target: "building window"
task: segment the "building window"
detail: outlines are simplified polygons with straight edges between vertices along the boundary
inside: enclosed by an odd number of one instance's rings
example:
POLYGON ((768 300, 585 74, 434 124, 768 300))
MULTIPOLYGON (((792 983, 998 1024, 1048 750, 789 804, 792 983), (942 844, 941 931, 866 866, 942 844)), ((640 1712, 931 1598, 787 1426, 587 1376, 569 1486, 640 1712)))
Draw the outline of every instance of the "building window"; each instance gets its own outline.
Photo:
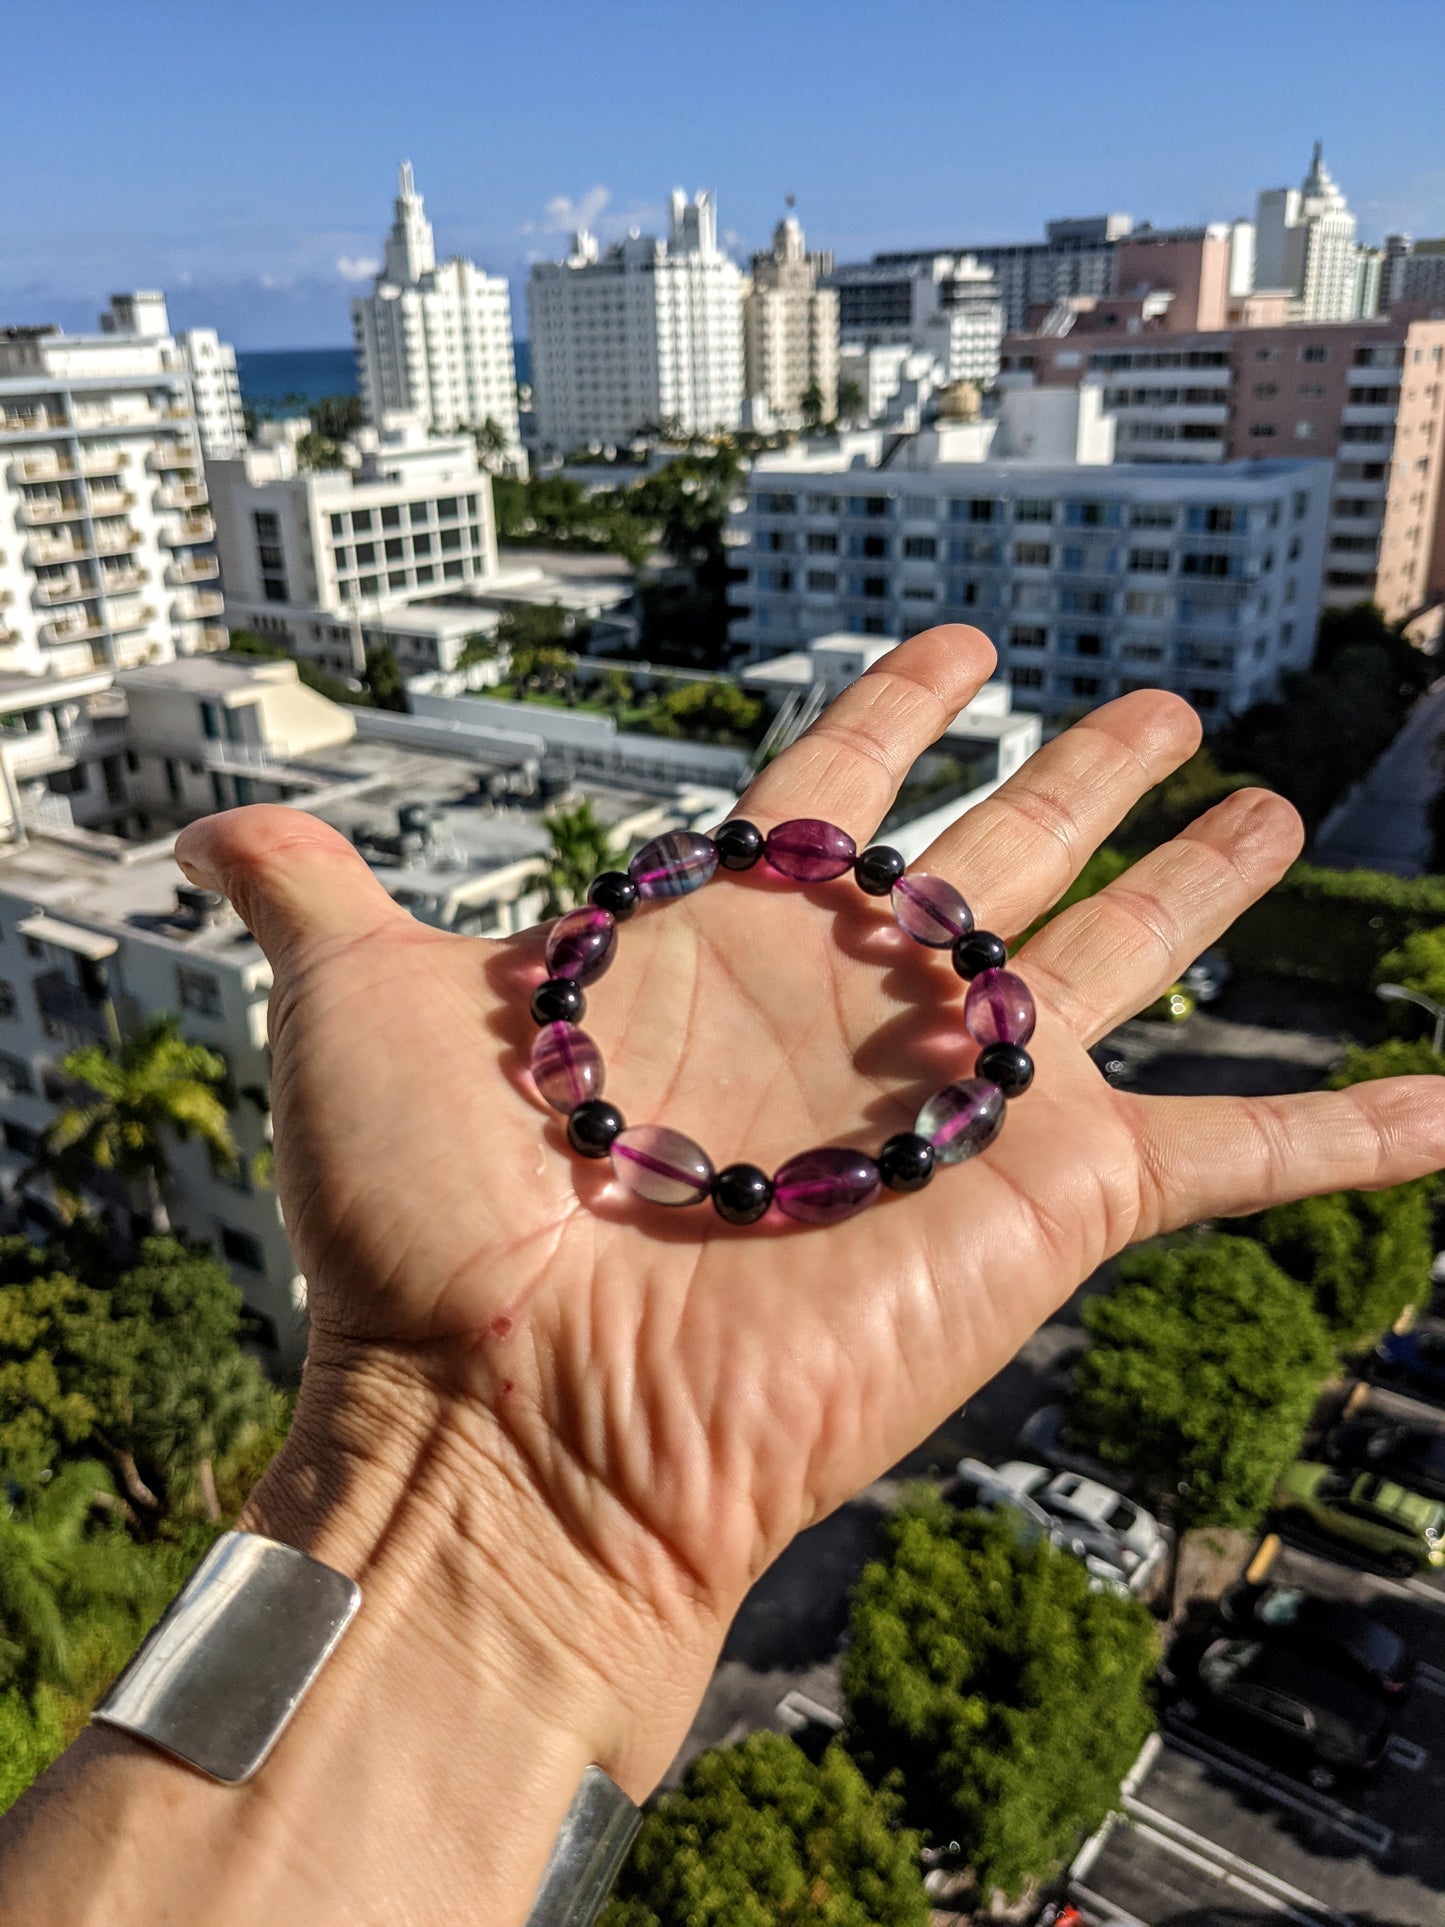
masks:
POLYGON ((1138 503, 1131 508, 1129 516, 1130 527, 1151 529, 1172 528, 1175 522, 1175 510, 1171 507, 1138 503))
POLYGON ((1093 676, 1074 676, 1065 680, 1070 695, 1080 698, 1092 698, 1098 694, 1101 686, 1100 678, 1093 676))
POLYGON ((35 1089, 35 1081, 32 1067, 26 1059, 6 1053, 0 1053, 0 1081, 14 1094, 32 1094, 35 1089))
POLYGON ((1256 422, 1250 426, 1249 435, 1252 439, 1271 439, 1276 437, 1276 428, 1274 424, 1265 422, 1256 422))
POLYGON ((1014 518, 1017 523, 1051 523, 1054 519, 1054 505, 1052 501, 1041 498, 1023 498, 1015 503, 1014 518))
POLYGON ((1324 345, 1312 344, 1302 347, 1300 359, 1305 363, 1324 363, 1328 358, 1328 349, 1324 345))
POLYGON ((932 536, 906 536, 903 543, 903 554, 906 559, 931 560, 936 556, 937 544, 932 536))
POLYGON ((908 495, 903 498, 903 511, 905 516, 921 519, 931 519, 936 513, 937 503, 935 497, 928 495, 908 495))
POLYGON ((1096 633, 1079 633, 1074 638, 1073 651, 1076 655, 1086 657, 1102 655, 1102 638, 1096 633))
POLYGON ((1195 576, 1225 578, 1230 574, 1228 555, 1205 552, 1186 552, 1181 559, 1181 573, 1186 576, 1195 576))
POLYGON ((0 979, 0 1020, 10 1020, 15 1018, 18 1006, 16 992, 12 983, 0 979))
POLYGON ((178 999, 183 1009, 208 1017, 221 1017, 222 1005, 219 981, 208 973, 180 965, 176 972, 178 999))
POLYGON ((838 498, 834 495, 814 493, 806 496, 806 509, 809 514, 824 515, 836 513, 838 506, 838 498))
POLYGON ((1169 573, 1171 558, 1170 551, 1166 549, 1136 548, 1129 551, 1128 560, 1128 570, 1132 573, 1169 573))
POLYGON ((807 535, 806 545, 809 554, 836 554, 838 550, 838 538, 835 532, 812 532, 807 535))
POLYGON ((1253 389, 1254 398, 1258 400, 1270 399, 1276 396, 1278 392, 1278 385, 1273 382, 1263 382, 1255 385, 1253 389))
POLYGON ((1014 565, 1022 567, 1048 567, 1052 560, 1052 548, 1047 542, 1030 542, 1016 542, 1013 552, 1014 565))
POLYGON ((807 587, 810 592, 822 594, 836 594, 837 580, 836 572, 831 570, 810 570, 807 574, 807 587))
POLYGON ((889 594, 888 577, 874 575, 862 578, 861 593, 867 599, 883 599, 889 594))
POLYGON ((1010 643, 1012 648, 1022 650, 1043 650, 1047 644, 1047 631, 1042 627, 1034 625, 1014 625, 1010 631, 1010 643))
POLYGON ((346 533, 346 517, 342 514, 332 514, 329 519, 330 530, 333 537, 339 539, 344 537, 346 533))
POLYGON ((414 529, 427 526, 430 518, 430 505, 425 502, 414 502, 410 505, 409 516, 410 525, 414 529))
POLYGON ((1082 501, 1067 504, 1066 518, 1071 525, 1086 527, 1115 527, 1119 520, 1119 506, 1114 503, 1095 501, 1082 501))
POLYGON ((790 515, 796 512, 796 497, 792 494, 770 494, 760 494, 757 500, 757 510, 764 514, 790 515))
POLYGON ((276 512, 256 510, 252 515, 258 542, 280 542, 279 518, 276 512))
POLYGON ((264 1252, 260 1240, 247 1231, 221 1223, 219 1227, 222 1250, 228 1261, 253 1271, 262 1272, 265 1268, 264 1252))
POLYGON ((381 508, 381 525, 383 529, 398 529, 401 525, 401 514, 399 506, 393 505, 381 508))
POLYGON ((413 552, 416 557, 429 557, 432 551, 431 535, 423 533, 413 536, 413 552))
POLYGON ((17 1122, 4 1120, 1 1134, 6 1149, 31 1159, 38 1159, 41 1152, 41 1140, 36 1132, 17 1122))
POLYGON ((385 553, 387 561, 402 561, 405 556, 405 542, 400 538, 391 538, 385 542, 385 553))
POLYGON ((1298 490, 1292 494, 1292 509, 1293 517, 1296 521, 1303 520, 1308 511, 1309 503, 1309 496, 1306 491, 1298 490))
POLYGON ((1010 677, 1013 687, 1037 689, 1042 687, 1044 682, 1044 669, 1038 666, 1020 666, 1011 670, 1010 677))

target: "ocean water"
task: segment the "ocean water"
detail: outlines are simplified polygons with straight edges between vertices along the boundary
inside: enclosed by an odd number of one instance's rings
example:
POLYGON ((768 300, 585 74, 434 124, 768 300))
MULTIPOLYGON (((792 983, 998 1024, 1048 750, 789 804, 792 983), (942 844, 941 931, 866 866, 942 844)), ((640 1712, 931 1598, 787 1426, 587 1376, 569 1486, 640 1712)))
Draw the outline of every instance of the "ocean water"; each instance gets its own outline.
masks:
POLYGON ((262 414, 274 416, 302 413, 307 403, 328 396, 360 392, 354 355, 350 348, 237 352, 237 364, 243 402, 262 414))

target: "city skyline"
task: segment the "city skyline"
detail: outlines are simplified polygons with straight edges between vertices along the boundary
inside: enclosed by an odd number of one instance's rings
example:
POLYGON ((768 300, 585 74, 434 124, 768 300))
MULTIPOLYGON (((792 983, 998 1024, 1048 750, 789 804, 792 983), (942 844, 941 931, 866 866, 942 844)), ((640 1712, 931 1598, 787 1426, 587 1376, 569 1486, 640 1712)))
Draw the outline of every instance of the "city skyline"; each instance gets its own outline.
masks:
POLYGON ((1412 70, 1445 58, 1445 6, 1279 1, 1246 17, 1225 3, 1198 17, 1119 0, 1102 16, 1044 0, 996 16, 981 7, 924 3, 890 11, 879 62, 862 58, 880 13, 861 1, 768 13, 746 0, 720 26, 641 0, 601 17, 568 3, 551 9, 547 68, 538 67, 536 20, 433 3, 398 50, 393 17, 374 4, 284 11, 268 0, 249 11, 244 46, 176 35, 174 11, 146 1, 120 18, 90 0, 59 0, 43 17, 6 24, 17 72, 52 59, 57 36, 88 51, 66 71, 79 120, 100 126, 122 98, 138 110, 100 169, 90 148, 47 140, 43 89, 11 100, 0 136, 0 158, 24 190, 0 217, 0 322, 55 321, 82 330, 114 288, 163 287, 179 326, 214 325, 243 349, 346 345, 349 298, 369 285, 385 231, 397 161, 411 158, 444 256, 462 252, 511 279, 515 305, 529 261, 561 255, 570 228, 586 222, 606 241, 634 226, 661 229, 671 187, 716 191, 724 243, 737 259, 765 244, 790 192, 811 242, 850 260, 887 247, 1033 238, 1049 217, 1121 210, 1162 225, 1250 215, 1259 189, 1298 182, 1317 137, 1370 242, 1396 227, 1427 234, 1445 229, 1445 181, 1426 118, 1399 114, 1395 64, 1359 59, 1361 28, 1377 47, 1410 42, 1412 70), (187 93, 219 139, 179 151, 174 135, 187 93), (1229 85, 1198 85, 1211 45, 1229 65, 1229 85))

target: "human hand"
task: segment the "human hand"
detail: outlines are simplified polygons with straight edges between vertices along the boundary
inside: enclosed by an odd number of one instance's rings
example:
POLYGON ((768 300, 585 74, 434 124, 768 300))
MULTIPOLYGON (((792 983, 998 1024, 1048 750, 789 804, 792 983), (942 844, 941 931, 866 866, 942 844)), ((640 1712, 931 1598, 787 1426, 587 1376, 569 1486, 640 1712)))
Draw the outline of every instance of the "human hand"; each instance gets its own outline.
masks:
MULTIPOLYGON (((303 812, 259 806, 210 818, 183 833, 176 852, 189 877, 230 895, 274 963, 272 1090, 280 1199, 310 1293, 312 1359, 301 1405, 319 1435, 361 1462, 404 1449, 409 1479, 422 1466, 472 1571, 502 1555, 518 1577, 508 1612, 602 1675, 596 1751, 634 1791, 655 1781, 680 1738, 727 1624, 749 1584, 798 1532, 894 1463, 994 1372, 1099 1263, 1128 1243, 1172 1227, 1326 1189, 1401 1182, 1445 1159, 1445 1089, 1431 1077, 1269 1100, 1142 1098, 1108 1086, 1086 1047, 1153 998, 1285 870, 1301 842, 1296 814, 1276 795, 1245 790, 1032 938, 1015 963, 1039 1004, 1035 1084, 984 1156, 826 1230, 775 1217, 737 1231, 706 1206, 672 1212, 639 1202, 597 1164, 569 1154, 561 1122, 528 1089, 529 993, 542 974, 543 930, 494 944, 425 928, 391 901, 344 838, 303 812)), ((768 1169, 820 1142, 876 1147, 912 1121, 925 1096, 972 1067, 948 954, 922 950, 849 881, 804 890, 760 868, 640 914, 625 927, 584 1020, 608 1063, 608 1093, 632 1123, 664 1122, 702 1143, 718 1167, 743 1157, 768 1169)), ((1195 749, 1199 725, 1181 700, 1146 691, 1109 704, 1047 746, 990 799, 955 823, 916 866, 954 881, 984 927, 1011 937, 1049 906, 1134 802, 1195 749)), ((910 766, 991 672, 994 652, 978 631, 947 627, 912 639, 861 679, 751 789, 737 810, 763 828, 793 816, 824 817, 866 844, 910 766)))

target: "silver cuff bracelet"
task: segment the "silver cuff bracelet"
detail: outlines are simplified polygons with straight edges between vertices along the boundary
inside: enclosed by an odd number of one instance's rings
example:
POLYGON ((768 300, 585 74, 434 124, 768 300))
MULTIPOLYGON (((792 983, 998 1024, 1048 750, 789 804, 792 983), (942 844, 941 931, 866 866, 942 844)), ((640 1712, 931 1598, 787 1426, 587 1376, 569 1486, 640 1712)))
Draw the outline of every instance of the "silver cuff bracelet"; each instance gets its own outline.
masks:
MULTIPOLYGON (((293 1547, 254 1534, 233 1531, 222 1534, 94 1711, 94 1720, 120 1728, 170 1753, 215 1780, 236 1785, 251 1778, 262 1765, 360 1606, 360 1588, 346 1576, 293 1547)), ((554 1844, 526 1927, 591 1927, 622 1865, 642 1818, 638 1808, 600 1768, 588 1766, 554 1844)))

